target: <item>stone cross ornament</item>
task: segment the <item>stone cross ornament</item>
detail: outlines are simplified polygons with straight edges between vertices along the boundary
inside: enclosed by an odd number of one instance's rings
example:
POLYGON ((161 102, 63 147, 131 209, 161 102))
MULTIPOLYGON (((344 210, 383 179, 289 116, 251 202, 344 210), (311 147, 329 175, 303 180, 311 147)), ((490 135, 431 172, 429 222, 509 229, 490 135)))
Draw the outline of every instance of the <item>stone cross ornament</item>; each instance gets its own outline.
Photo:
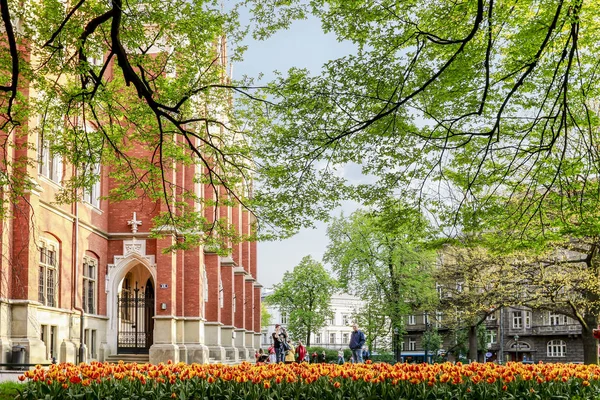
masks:
POLYGON ((137 233, 138 229, 139 228, 137 227, 142 225, 142 221, 138 220, 137 221, 136 212, 133 212, 133 219, 128 221, 128 225, 131 226, 132 232, 133 233, 137 233))

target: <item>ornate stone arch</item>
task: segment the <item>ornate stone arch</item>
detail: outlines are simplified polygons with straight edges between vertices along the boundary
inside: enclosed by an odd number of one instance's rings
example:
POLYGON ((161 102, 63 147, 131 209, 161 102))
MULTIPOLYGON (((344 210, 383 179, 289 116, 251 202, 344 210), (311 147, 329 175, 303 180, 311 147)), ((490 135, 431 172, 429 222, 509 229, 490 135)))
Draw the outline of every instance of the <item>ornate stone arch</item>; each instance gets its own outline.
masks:
POLYGON ((108 264, 105 286, 106 297, 107 301, 107 316, 109 320, 107 330, 107 343, 109 354, 116 354, 117 350, 117 324, 118 320, 117 309, 117 295, 119 291, 120 285, 127 273, 133 268, 137 266, 142 266, 149 272, 155 287, 157 280, 156 265, 154 255, 145 255, 145 240, 134 240, 124 240, 123 245, 124 251, 122 256, 115 256, 113 264, 108 264))

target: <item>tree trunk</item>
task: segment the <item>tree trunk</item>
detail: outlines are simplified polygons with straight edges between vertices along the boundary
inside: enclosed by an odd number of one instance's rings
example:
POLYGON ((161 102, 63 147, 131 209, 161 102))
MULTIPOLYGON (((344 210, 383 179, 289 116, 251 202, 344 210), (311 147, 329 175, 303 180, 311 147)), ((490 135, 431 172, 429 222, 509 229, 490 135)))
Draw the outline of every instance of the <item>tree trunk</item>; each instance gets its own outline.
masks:
POLYGON ((593 337, 593 329, 596 329, 598 325, 598 316, 588 312, 584 317, 584 319, 588 328, 586 329, 582 324, 582 338, 584 358, 584 364, 598 364, 598 340, 593 337))
POLYGON ((468 358, 472 361, 470 362, 474 362, 478 361, 478 347, 477 326, 473 325, 469 327, 468 340, 469 338, 469 351, 468 358))
POLYGON ((310 327, 308 327, 306 340, 305 345, 305 346, 307 349, 310 345, 310 339, 311 331, 310 327))

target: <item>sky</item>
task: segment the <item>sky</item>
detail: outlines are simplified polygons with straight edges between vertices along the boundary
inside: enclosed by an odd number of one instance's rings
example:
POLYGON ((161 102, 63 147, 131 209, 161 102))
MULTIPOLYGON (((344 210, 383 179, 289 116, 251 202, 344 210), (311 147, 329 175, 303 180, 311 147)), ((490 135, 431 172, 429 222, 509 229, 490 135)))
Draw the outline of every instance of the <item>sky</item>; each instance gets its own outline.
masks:
MULTIPOLYGON (((353 52, 353 46, 349 43, 339 43, 333 34, 324 34, 317 19, 312 19, 296 22, 287 30, 281 31, 265 41, 257 41, 249 39, 244 43, 249 47, 244 54, 244 60, 234 64, 233 74, 235 79, 245 75, 256 78, 260 73, 264 74, 263 81, 269 81, 275 70, 283 72, 292 67, 308 68, 313 74, 318 74, 322 66, 326 61, 337 58, 353 52)), ((304 229, 292 238, 274 242, 258 242, 258 281, 267 289, 280 282, 285 271, 291 271, 301 260, 305 255, 310 255, 316 260, 320 261, 327 247, 326 224, 317 222, 315 229, 304 229)), ((355 207, 350 204, 345 204, 343 208, 345 214, 349 214, 355 207)), ((339 215, 341 209, 335 211, 334 215, 339 215)))

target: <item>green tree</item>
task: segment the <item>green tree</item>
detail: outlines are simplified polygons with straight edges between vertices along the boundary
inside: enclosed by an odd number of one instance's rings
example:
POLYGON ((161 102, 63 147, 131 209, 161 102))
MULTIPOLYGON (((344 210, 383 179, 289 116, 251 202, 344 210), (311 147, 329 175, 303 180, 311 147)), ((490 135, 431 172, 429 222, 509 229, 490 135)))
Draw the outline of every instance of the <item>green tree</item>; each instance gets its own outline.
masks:
MULTIPOLYGON (((302 199, 318 199, 310 193, 321 192, 325 197, 324 205, 335 204, 334 199, 346 197, 373 202, 392 193, 404 196, 417 193, 422 201, 429 201, 433 212, 448 211, 448 224, 456 225, 456 215, 465 207, 486 208, 502 192, 508 194, 502 201, 515 200, 513 189, 522 182, 536 195, 519 198, 530 211, 518 217, 521 227, 532 217, 546 218, 544 196, 564 184, 561 175, 572 176, 571 165, 560 161, 567 155, 575 155, 585 177, 594 172, 600 160, 594 145, 599 139, 598 96, 600 89, 595 51, 600 35, 595 3, 581 0, 536 1, 480 0, 453 2, 363 0, 350 3, 339 0, 294 1, 248 0, 258 24, 255 35, 263 39, 301 18, 313 15, 321 20, 323 30, 355 45, 355 53, 327 62, 318 76, 312 76, 307 70, 291 69, 266 89, 276 104, 267 110, 280 118, 258 119, 256 147, 266 166, 261 170, 272 194, 296 207, 302 199), (345 180, 333 172, 356 163, 371 180, 345 180)), ((586 192, 596 193, 593 188, 583 187, 586 192)))
POLYGON ((266 305, 263 301, 261 304, 261 325, 262 327, 266 327, 270 325, 272 320, 272 316, 269 312, 266 307, 266 305))
POLYGON ((337 283, 321 263, 313 260, 311 256, 305 256, 293 270, 285 272, 281 283, 274 285, 274 293, 264 298, 267 304, 278 306, 281 312, 285 312, 288 317, 288 331, 295 337, 306 337, 305 345, 310 347, 310 334, 318 332, 325 325, 327 320, 331 315, 330 304, 332 295, 337 288, 337 283))
POLYGON ((374 349, 374 343, 378 343, 378 350, 389 349, 389 343, 385 342, 389 336, 391 328, 390 321, 386 311, 385 302, 380 298, 374 296, 368 296, 369 300, 353 314, 353 318, 358 324, 361 330, 365 333, 366 339, 366 344, 371 354, 374 349))
MULTIPOLYGON (((441 348, 442 342, 442 337, 438 332, 437 328, 433 327, 428 329, 423 333, 422 338, 422 346, 426 353, 433 358, 437 358, 438 352, 441 348)), ((429 362, 426 359, 425 362, 429 362)))
POLYGON ((435 250, 427 248, 434 232, 428 222, 419 211, 402 203, 390 201, 383 209, 370 211, 357 211, 348 217, 341 216, 333 220, 328 229, 329 243, 324 259, 331 264, 343 288, 359 297, 390 320, 391 328, 403 331, 402 317, 417 309, 432 307, 436 300, 435 291, 435 283, 432 279, 433 268, 435 261, 435 250))
MULTIPOLYGON (((67 203, 80 198, 100 179, 96 166, 102 164, 114 187, 107 197, 116 201, 142 199, 158 203, 154 224, 156 235, 175 233, 179 238, 174 247, 187 247, 204 243, 220 250, 234 242, 252 237, 235 231, 225 218, 218 218, 218 207, 241 204, 258 216, 261 212, 252 197, 255 166, 243 130, 245 115, 236 113, 233 106, 234 95, 254 97, 253 101, 262 102, 260 96, 253 96, 247 83, 231 81, 227 69, 230 61, 240 60, 241 52, 239 41, 244 30, 239 27, 237 8, 226 10, 215 0, 178 0, 166 2, 155 0, 81 0, 75 1, 1 0, 0 71, 0 148, 4 156, 0 161, 0 218, 11 217, 15 211, 9 206, 20 201, 20 206, 27 207, 27 201, 22 201, 35 182, 29 176, 37 176, 37 159, 33 146, 47 144, 47 151, 71 166, 76 173, 63 176, 56 202, 67 203), (197 172, 193 181, 182 183, 174 166, 197 172)), ((263 231, 266 235, 272 226, 265 211, 263 231)))

